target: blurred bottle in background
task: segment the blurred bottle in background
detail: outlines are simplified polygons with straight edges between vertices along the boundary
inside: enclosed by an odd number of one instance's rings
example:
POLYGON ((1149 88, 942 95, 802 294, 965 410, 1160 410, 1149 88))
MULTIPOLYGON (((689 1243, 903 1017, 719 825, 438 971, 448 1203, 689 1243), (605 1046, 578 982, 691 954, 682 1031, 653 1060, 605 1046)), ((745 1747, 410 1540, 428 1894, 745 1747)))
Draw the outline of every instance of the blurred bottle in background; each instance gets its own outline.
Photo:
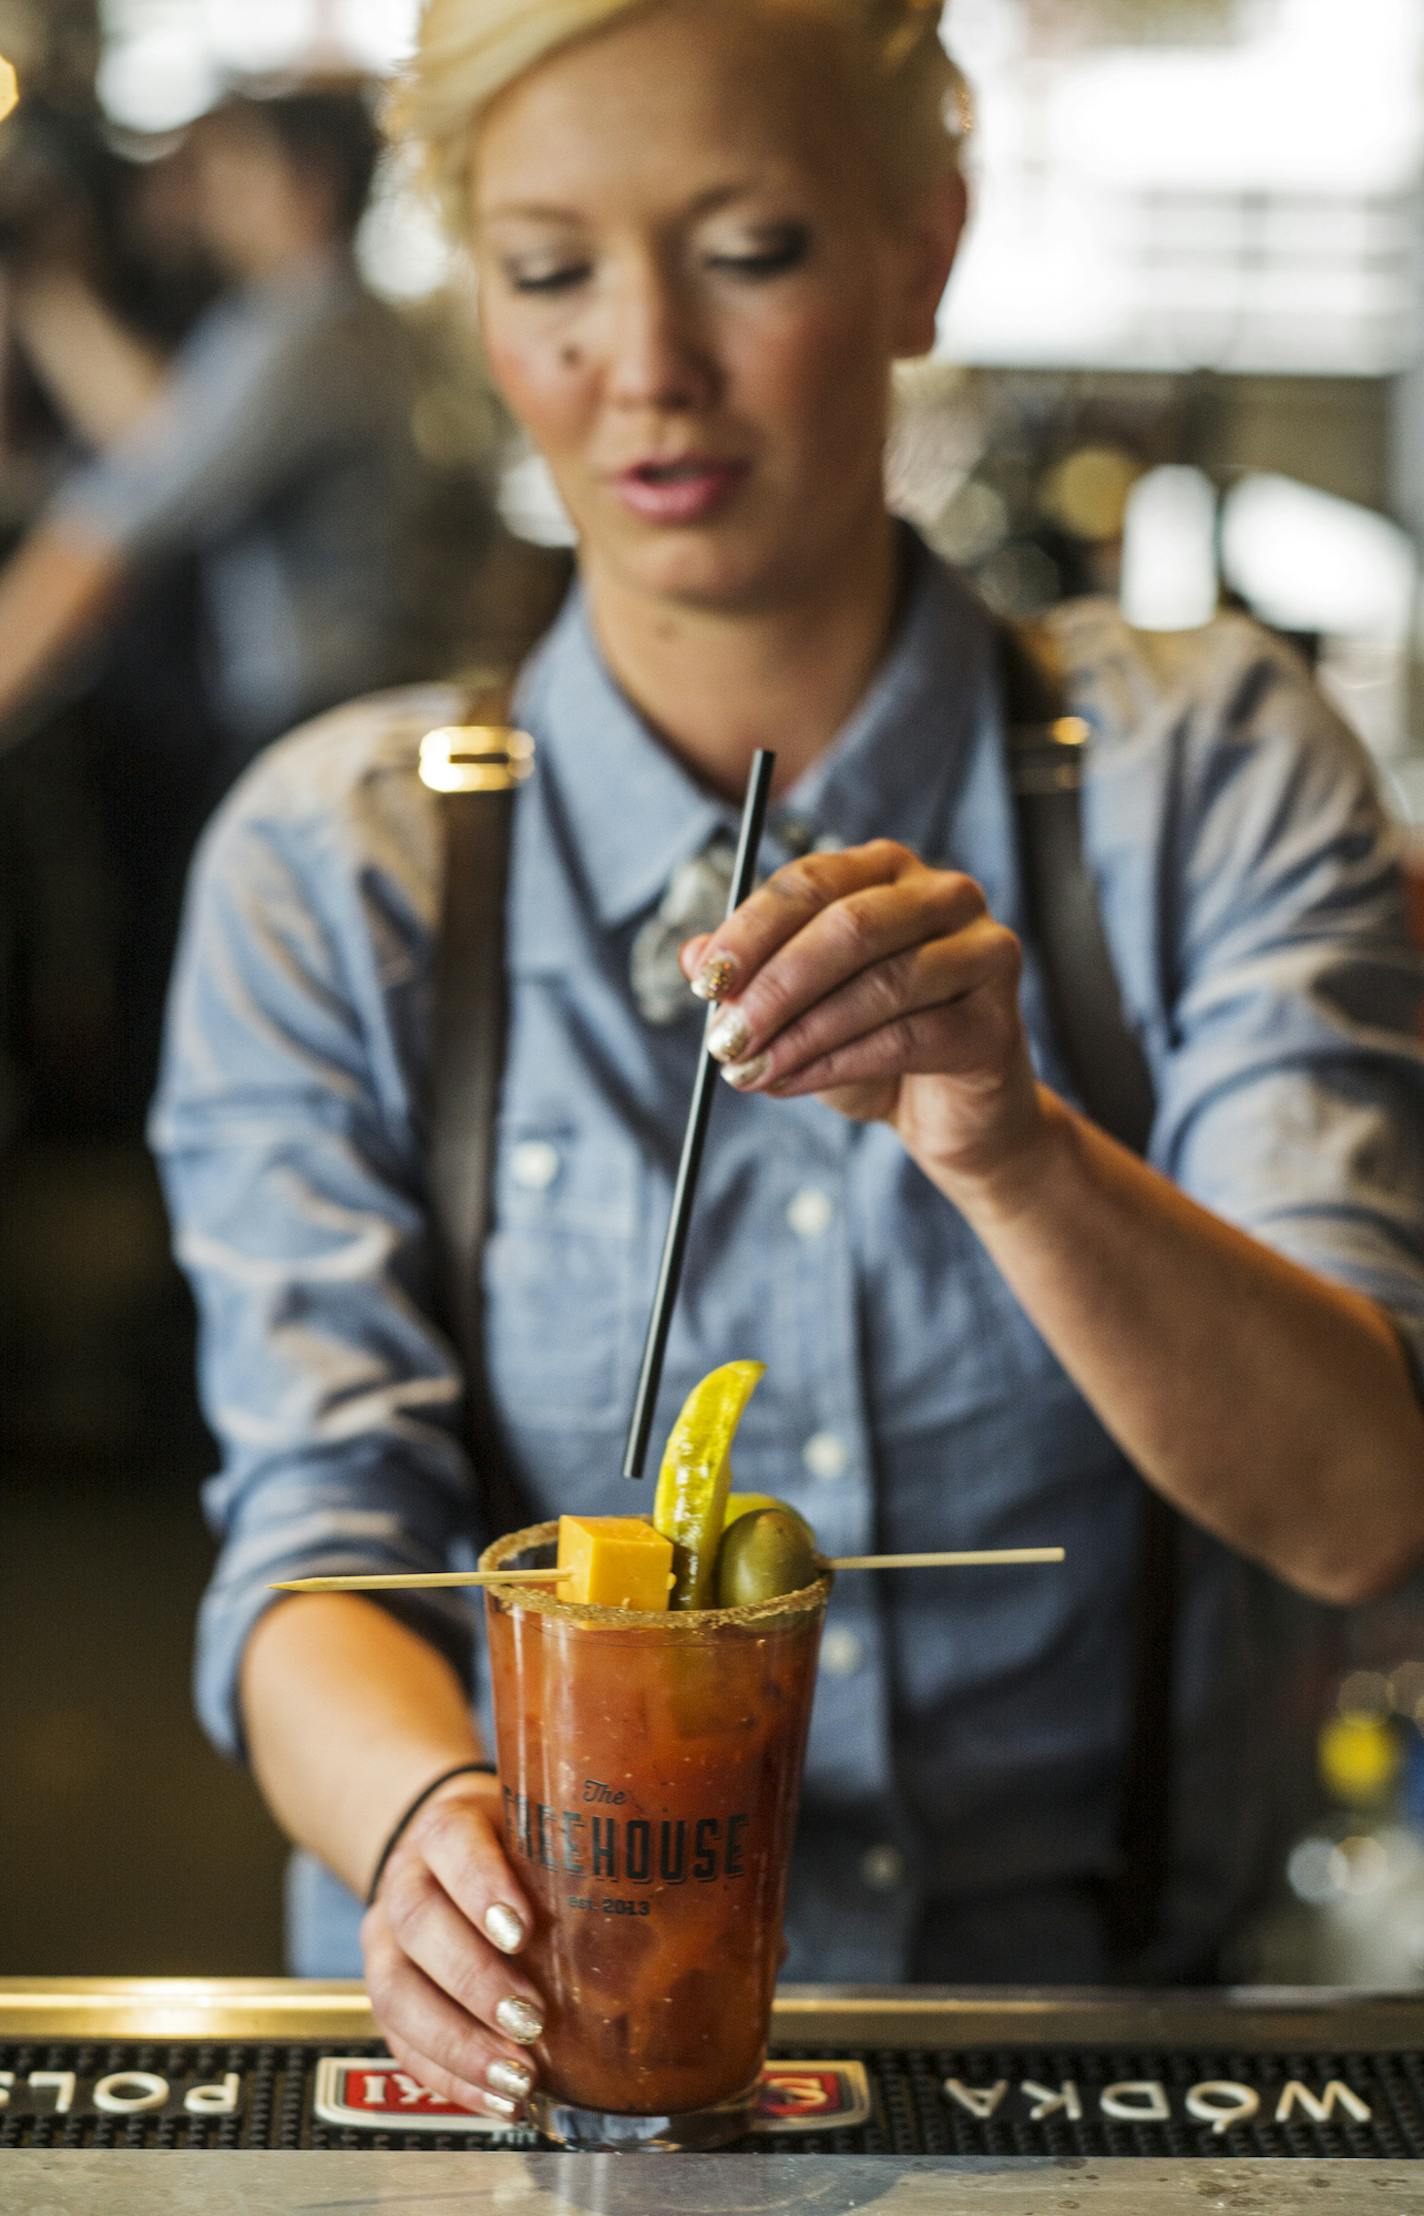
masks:
POLYGON ((1339 1678, 1318 1736, 1316 1806, 1288 1851, 1276 1901, 1261 1923, 1248 1973, 1267 1982, 1381 1989, 1424 1988, 1424 1652, 1418 1591, 1412 1590, 1351 1618, 1348 1625, 1349 1665, 1339 1678))

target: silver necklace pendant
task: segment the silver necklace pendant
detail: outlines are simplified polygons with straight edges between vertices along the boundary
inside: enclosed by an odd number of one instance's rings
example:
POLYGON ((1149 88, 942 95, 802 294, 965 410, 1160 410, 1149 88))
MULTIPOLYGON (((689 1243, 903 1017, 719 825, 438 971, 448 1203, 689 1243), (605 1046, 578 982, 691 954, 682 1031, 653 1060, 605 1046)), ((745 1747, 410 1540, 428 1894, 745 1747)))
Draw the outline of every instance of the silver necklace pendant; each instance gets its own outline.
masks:
POLYGON ((673 873, 656 914, 637 932, 630 954, 630 980, 635 1003, 645 1022, 664 1027, 684 1019, 705 1021, 706 1009, 694 998, 677 960, 680 947, 691 937, 714 930, 725 917, 735 856, 732 842, 720 831, 702 852, 680 865, 673 873))

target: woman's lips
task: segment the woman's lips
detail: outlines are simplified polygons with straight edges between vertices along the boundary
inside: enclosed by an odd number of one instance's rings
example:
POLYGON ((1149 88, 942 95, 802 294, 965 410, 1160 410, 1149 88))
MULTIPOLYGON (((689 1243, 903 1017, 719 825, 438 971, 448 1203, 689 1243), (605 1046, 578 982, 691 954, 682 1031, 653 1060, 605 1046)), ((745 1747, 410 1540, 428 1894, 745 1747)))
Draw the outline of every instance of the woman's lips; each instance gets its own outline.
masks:
POLYGON ((695 458, 682 463, 663 465, 644 464, 618 474, 612 482, 625 505, 643 520, 656 523, 688 523, 703 520, 729 500, 748 473, 749 463, 695 458))

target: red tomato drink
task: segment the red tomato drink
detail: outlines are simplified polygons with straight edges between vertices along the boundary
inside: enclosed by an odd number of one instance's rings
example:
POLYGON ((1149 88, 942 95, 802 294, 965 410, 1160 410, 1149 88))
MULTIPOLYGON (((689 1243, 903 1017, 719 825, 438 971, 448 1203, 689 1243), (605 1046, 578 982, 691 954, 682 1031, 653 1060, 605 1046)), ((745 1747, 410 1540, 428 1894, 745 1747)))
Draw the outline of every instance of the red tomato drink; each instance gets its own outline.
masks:
MULTIPOLYGON (((548 1588, 508 1586, 485 1589, 506 1846, 538 1913, 527 1959, 548 2008, 532 2111, 541 2131, 569 2146, 710 2146, 746 2129, 764 2055, 779 1957, 785 1888, 829 1578, 749 1608, 647 1613, 561 1603, 548 1588)), ((552 1561, 556 1524, 511 1533, 484 1552, 480 1568, 541 1567, 552 1561)))

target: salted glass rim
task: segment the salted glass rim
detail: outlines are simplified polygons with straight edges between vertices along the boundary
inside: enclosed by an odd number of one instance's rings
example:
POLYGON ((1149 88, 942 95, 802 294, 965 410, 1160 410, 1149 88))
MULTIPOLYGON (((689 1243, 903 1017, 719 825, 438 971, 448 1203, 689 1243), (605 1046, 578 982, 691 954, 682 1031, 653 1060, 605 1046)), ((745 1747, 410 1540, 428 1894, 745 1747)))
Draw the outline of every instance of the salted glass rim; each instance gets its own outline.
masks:
MULTIPOLYGON (((688 1610, 646 1611, 564 1602, 547 1588, 514 1584, 487 1586, 486 1595, 503 1607, 520 1609, 572 1623, 629 1631, 636 1630, 671 1639, 690 1639, 715 1631, 765 1627, 782 1619, 811 1615, 825 1608, 833 1582, 832 1572, 824 1571, 812 1582, 793 1593, 738 1607, 688 1610)), ((490 1543, 479 1556, 478 1569, 487 1572, 512 1567, 514 1556, 557 1545, 558 1519, 510 1532, 490 1543)))

